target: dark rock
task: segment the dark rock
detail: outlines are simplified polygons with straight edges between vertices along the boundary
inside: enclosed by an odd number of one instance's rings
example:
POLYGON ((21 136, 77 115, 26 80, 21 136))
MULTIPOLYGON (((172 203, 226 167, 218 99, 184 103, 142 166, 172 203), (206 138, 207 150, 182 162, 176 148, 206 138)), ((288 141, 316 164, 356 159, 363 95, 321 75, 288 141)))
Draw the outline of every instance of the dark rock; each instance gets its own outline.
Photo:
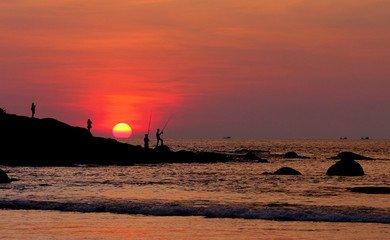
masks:
POLYGON ((253 161, 260 163, 269 163, 269 161, 268 160, 263 158, 259 158, 259 159, 253 161))
POLYGON ((283 167, 274 172, 274 175, 303 175, 300 172, 292 168, 288 167, 283 167))
POLYGON ((342 152, 335 156, 329 158, 332 159, 344 159, 361 160, 373 160, 373 158, 368 157, 358 154, 351 152, 342 152))
POLYGON ((355 187, 347 188, 349 191, 358 193, 373 194, 390 194, 390 187, 379 187, 371 186, 368 186, 364 187, 355 187))
POLYGON ((250 152, 246 153, 243 157, 244 159, 253 160, 257 160, 259 158, 256 154, 252 152, 250 152))
POLYGON ((239 154, 244 154, 252 152, 252 153, 259 154, 263 154, 267 153, 266 154, 270 152, 267 150, 253 149, 249 149, 241 148, 243 149, 238 149, 233 152, 239 154))
POLYGON ((303 175, 300 172, 292 168, 288 167, 283 167, 279 169, 272 173, 273 172, 264 172, 263 175, 303 175))
POLYGON ((207 163, 235 161, 232 156, 225 154, 202 152, 191 152, 185 151, 179 152, 171 151, 168 146, 160 147, 146 151, 142 147, 119 142, 113 139, 95 137, 85 128, 71 126, 52 118, 40 119, 14 115, 5 113, 0 116, 0 138, 1 144, 0 164, 11 166, 63 166, 86 165, 123 165, 144 164, 167 163, 182 163, 203 162, 207 163))
POLYGON ((12 181, 8 176, 5 171, 4 171, 0 169, 0 183, 10 183, 12 181))
POLYGON ((297 158, 303 159, 307 159, 310 157, 302 156, 298 155, 296 152, 292 151, 288 152, 283 155, 283 158, 290 159, 299 159, 297 158))
POLYGON ((231 161, 234 159, 232 158, 227 158, 225 154, 218 153, 212 152, 196 152, 198 153, 194 153, 194 162, 203 163, 222 162, 226 162, 231 161))
POLYGON ((245 156, 244 154, 242 158, 245 160, 249 160, 257 162, 267 163, 269 161, 267 160, 262 158, 257 155, 253 152, 249 152, 245 154, 245 156))
POLYGON ((339 161, 338 161, 327 170, 326 175, 331 176, 362 176, 365 174, 363 169, 361 165, 357 162, 353 160, 349 159, 343 159, 339 161))
POLYGON ((155 149, 156 152, 161 152, 159 153, 163 152, 167 153, 172 152, 170 148, 166 145, 158 145, 160 146, 156 146, 155 149))

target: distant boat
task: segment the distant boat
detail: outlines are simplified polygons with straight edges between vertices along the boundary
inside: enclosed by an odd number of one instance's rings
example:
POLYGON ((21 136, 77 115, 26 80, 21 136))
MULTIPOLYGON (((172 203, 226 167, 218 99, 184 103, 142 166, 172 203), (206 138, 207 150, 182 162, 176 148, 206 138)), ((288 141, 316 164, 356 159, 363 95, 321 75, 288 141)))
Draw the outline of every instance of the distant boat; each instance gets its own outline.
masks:
POLYGON ((227 137, 223 137, 223 139, 231 139, 231 137, 229 136, 225 136, 227 137))
POLYGON ((349 138, 346 137, 340 137, 341 140, 345 140, 349 138))
POLYGON ((367 137, 361 137, 361 140, 369 140, 371 138, 367 137))

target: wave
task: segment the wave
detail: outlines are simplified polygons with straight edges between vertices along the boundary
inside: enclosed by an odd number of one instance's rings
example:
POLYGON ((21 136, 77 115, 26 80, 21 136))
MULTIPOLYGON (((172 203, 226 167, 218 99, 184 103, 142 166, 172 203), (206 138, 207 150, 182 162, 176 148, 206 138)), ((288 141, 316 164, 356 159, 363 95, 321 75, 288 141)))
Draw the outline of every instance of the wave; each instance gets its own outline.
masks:
POLYGON ((308 221, 331 222, 353 222, 376 223, 390 223, 390 215, 389 211, 384 209, 368 208, 333 207, 325 206, 314 206, 279 204, 273 204, 252 206, 240 205, 210 204, 206 204, 182 202, 152 202, 130 201, 108 201, 70 202, 48 201, 22 200, 0 200, 0 209, 27 210, 51 210, 90 213, 105 212, 119 214, 130 214, 154 216, 200 216, 208 218, 230 218, 253 219, 288 221, 308 221))

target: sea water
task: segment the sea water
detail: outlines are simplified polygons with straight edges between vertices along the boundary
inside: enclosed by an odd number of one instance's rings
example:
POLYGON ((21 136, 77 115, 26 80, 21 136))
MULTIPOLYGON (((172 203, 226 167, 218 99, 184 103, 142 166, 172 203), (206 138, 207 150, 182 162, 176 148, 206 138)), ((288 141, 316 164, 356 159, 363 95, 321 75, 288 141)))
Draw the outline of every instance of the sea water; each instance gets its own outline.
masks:
POLYGON ((166 239, 363 239, 390 239, 390 195, 378 194, 373 195, 348 192, 347 187, 364 186, 390 186, 390 140, 268 140, 168 139, 167 143, 174 149, 185 149, 199 151, 215 151, 235 154, 241 150, 250 150, 258 152, 268 159, 269 163, 242 162, 205 164, 176 164, 96 167, 90 166, 66 167, 0 167, 20 181, 0 185, 0 232, 0 238, 11 239, 145 239, 153 238, 166 239), (352 151, 376 159, 359 161, 367 175, 359 177, 330 177, 325 175, 326 169, 336 161, 327 159, 342 151, 352 151), (265 175, 261 173, 274 171, 283 166, 292 167, 301 172, 303 176, 282 176, 265 175), (280 154, 293 150, 310 159, 283 159, 280 154))

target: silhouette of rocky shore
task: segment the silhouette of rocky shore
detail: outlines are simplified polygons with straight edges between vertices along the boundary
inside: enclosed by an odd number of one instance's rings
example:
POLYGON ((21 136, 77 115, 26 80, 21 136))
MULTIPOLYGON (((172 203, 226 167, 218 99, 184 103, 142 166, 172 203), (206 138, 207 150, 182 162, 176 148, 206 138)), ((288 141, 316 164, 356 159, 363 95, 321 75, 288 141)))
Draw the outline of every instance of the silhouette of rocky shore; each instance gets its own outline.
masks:
POLYGON ((87 129, 71 126, 55 119, 51 118, 40 119, 8 114, 3 111, 0 115, 0 134, 1 142, 0 165, 19 166, 69 166, 83 164, 110 165, 124 165, 143 164, 166 163, 190 163, 197 162, 201 163, 222 162, 226 162, 235 160, 231 156, 219 153, 208 152, 172 151, 165 146, 147 151, 142 147, 119 142, 113 139, 94 137, 87 129))

